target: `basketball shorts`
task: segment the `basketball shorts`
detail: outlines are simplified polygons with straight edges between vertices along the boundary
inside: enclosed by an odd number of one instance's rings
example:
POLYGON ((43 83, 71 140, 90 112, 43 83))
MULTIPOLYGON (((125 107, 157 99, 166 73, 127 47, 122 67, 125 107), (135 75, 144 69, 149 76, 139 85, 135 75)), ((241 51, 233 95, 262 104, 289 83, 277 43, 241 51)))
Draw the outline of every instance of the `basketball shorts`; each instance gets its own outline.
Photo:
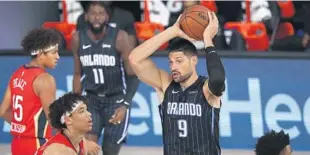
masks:
POLYGON ((126 141, 128 125, 129 125, 130 111, 128 108, 123 121, 119 124, 108 123, 117 108, 121 106, 122 106, 122 104, 114 102, 107 102, 103 99, 97 96, 87 94, 86 97, 88 101, 88 110, 91 114, 93 123, 92 132, 91 130, 90 134, 97 135, 99 140, 99 138, 103 130, 103 137, 104 141, 114 144, 120 144, 126 141))

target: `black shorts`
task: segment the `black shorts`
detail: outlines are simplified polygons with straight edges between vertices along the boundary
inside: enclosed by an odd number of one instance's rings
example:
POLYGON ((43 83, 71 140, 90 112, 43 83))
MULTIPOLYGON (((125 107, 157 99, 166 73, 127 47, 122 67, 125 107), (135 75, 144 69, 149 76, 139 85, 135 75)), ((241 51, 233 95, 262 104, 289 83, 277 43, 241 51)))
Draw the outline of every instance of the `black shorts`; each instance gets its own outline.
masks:
POLYGON ((98 136, 98 140, 101 135, 102 131, 105 132, 103 136, 105 141, 116 144, 119 144, 126 141, 128 125, 129 125, 130 111, 128 108, 124 119, 120 124, 117 124, 109 123, 109 121, 117 108, 123 105, 114 101, 116 102, 108 102, 108 103, 101 98, 97 96, 87 94, 86 97, 88 101, 88 110, 91 114, 93 125, 92 129, 90 133, 98 136))

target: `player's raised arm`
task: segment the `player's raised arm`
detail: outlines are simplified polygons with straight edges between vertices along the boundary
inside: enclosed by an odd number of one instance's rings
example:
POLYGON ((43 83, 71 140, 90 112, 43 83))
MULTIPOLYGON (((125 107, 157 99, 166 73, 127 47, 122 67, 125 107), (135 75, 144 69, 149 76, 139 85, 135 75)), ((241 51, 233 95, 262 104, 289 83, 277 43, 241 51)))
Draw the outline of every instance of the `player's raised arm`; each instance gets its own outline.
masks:
POLYGON ((134 49, 129 56, 129 59, 133 69, 136 74, 140 80, 149 85, 162 91, 164 91, 169 84, 171 80, 171 78, 168 73, 158 68, 150 58, 151 55, 162 45, 172 39, 176 37, 181 37, 186 39, 190 39, 179 27, 179 22, 180 16, 179 18, 175 24, 164 31, 146 41, 139 46, 134 49))
POLYGON ((77 32, 75 32, 74 36, 73 34, 72 45, 72 50, 74 61, 74 68, 73 85, 73 92, 77 93, 81 93, 81 63, 78 55, 79 45, 79 33, 77 32))
POLYGON ((222 94, 222 93, 225 89, 225 71, 222 63, 219 56, 217 54, 214 46, 212 42, 212 40, 217 33, 218 29, 218 20, 216 16, 213 12, 208 12, 209 20, 210 21, 208 26, 207 27, 204 32, 204 41, 205 45, 206 59, 207 69, 209 77, 208 81, 204 86, 204 93, 206 98, 208 99, 213 98, 217 99, 216 102, 210 102, 210 104, 212 104, 217 107, 219 107, 220 103, 218 99, 222 94))

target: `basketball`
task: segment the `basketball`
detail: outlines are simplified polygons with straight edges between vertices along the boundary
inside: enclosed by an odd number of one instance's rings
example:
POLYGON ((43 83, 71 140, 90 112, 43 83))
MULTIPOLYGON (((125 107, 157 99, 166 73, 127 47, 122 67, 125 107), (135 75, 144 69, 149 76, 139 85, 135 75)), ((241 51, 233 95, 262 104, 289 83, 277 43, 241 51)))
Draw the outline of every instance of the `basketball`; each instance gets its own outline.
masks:
POLYGON ((198 40, 203 40, 203 33, 206 27, 208 26, 209 22, 208 14, 207 14, 210 10, 207 8, 201 5, 194 5, 184 10, 184 11, 182 16, 180 20, 180 27, 182 31, 190 37, 195 39, 198 40))

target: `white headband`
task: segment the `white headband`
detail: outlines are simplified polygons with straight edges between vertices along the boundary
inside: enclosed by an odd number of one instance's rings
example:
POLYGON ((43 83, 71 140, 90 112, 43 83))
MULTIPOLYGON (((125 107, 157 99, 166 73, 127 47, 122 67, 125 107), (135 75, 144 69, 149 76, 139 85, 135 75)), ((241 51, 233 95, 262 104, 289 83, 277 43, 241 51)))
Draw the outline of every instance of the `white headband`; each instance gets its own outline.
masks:
POLYGON ((72 110, 69 112, 67 111, 62 115, 60 120, 61 124, 64 124, 65 120, 64 121, 65 117, 66 115, 67 117, 71 115, 69 114, 71 114, 75 111, 76 111, 78 107, 82 104, 84 103, 81 101, 77 101, 77 102, 73 104, 72 110))
POLYGON ((33 56, 39 54, 41 52, 45 52, 55 49, 53 48, 58 48, 59 45, 57 44, 53 45, 52 45, 44 49, 40 49, 32 51, 31 54, 33 56))

